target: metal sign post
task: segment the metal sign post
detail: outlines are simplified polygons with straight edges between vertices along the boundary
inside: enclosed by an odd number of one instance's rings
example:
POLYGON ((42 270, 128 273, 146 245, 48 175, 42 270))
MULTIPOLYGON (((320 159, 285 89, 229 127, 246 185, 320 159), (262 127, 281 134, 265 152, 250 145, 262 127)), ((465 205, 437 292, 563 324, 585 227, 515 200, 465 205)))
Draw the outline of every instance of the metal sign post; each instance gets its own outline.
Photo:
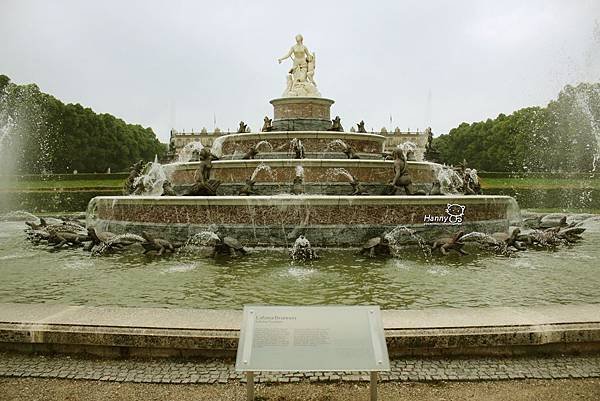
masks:
POLYGON ((378 371, 389 371, 389 361, 379 306, 306 306, 296 307, 274 306, 245 306, 236 361, 236 371, 246 372, 247 400, 254 400, 254 372, 317 371, 370 371, 370 400, 377 401, 377 391, 378 371))
POLYGON ((254 372, 248 371, 246 374, 247 381, 246 385, 247 401, 254 401, 254 372))

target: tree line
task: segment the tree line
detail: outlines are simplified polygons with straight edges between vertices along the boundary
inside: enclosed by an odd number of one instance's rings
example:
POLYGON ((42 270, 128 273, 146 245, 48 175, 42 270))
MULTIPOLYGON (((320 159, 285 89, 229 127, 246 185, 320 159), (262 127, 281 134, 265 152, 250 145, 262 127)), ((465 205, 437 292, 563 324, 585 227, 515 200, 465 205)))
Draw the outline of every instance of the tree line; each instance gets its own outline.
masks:
POLYGON ((600 83, 582 83, 575 86, 565 86, 556 99, 551 101, 546 107, 529 107, 521 109, 509 115, 500 114, 497 118, 469 124, 464 122, 446 134, 433 139, 430 152, 435 155, 439 162, 456 165, 466 159, 469 166, 483 171, 516 172, 595 172, 599 162, 600 120, 600 83))
POLYGON ((35 84, 21 85, 13 84, 7 76, 0 75, 0 167, 1 173, 27 174, 62 173, 74 171, 87 172, 123 171, 140 159, 148 161, 153 160, 156 154, 160 159, 166 151, 166 146, 160 143, 152 129, 127 123, 109 114, 99 114, 78 104, 65 104, 51 95, 41 92, 35 84))

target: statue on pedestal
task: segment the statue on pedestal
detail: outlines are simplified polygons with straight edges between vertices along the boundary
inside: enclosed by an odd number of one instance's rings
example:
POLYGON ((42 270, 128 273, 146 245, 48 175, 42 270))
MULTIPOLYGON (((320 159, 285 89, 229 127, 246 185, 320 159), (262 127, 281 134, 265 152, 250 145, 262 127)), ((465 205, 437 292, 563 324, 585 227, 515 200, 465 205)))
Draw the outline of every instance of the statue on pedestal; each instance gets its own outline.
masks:
POLYGON ((357 132, 360 133, 365 133, 367 132, 365 128, 365 124, 363 120, 362 120, 358 123, 357 124, 358 129, 357 132))
POLYGON ((247 132, 248 128, 248 126, 242 121, 240 121, 239 126, 237 132, 238 133, 243 133, 247 132))
POLYGON ((264 122, 261 132, 268 132, 272 131, 273 128, 272 123, 272 119, 271 119, 267 116, 264 117, 264 122))
POLYGON ((342 132, 344 131, 342 126, 341 124, 341 120, 339 116, 337 116, 332 120, 332 124, 331 127, 327 130, 330 131, 342 132))
POLYGON ((286 55, 278 59, 279 63, 288 58, 292 58, 293 63, 292 67, 289 71, 287 78, 287 86, 282 97, 295 97, 299 96, 312 97, 322 97, 317 88, 314 80, 315 62, 315 54, 310 52, 303 44, 303 36, 299 34, 295 36, 296 44, 292 46, 286 55))

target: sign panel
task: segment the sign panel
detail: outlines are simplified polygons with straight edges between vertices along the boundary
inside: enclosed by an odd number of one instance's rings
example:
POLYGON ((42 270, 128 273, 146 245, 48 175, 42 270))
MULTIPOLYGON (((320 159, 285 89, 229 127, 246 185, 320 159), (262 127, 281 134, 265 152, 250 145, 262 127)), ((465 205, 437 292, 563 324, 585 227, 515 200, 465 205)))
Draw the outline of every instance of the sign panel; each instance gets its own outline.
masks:
POLYGON ((389 370, 389 361, 379 306, 245 306, 236 361, 236 371, 382 371, 389 370))

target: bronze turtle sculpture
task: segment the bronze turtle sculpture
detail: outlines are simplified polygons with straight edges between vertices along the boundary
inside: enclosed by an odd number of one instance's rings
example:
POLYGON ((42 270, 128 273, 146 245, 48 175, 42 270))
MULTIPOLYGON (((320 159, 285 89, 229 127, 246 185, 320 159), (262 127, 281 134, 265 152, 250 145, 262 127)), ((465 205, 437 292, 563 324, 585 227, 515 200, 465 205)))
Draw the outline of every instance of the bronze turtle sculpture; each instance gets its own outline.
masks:
POLYGON ((364 195, 368 194, 368 192, 357 179, 353 176, 351 181, 349 183, 351 186, 353 191, 352 191, 351 195, 364 195))
POLYGON ((565 240, 569 243, 574 243, 584 238, 581 235, 586 229, 582 227, 572 226, 574 227, 565 227, 560 229, 557 233, 558 237, 565 240))
POLYGON ((67 221, 55 220, 55 224, 48 224, 47 220, 40 218, 40 223, 38 224, 30 222, 25 222, 29 227, 27 234, 30 239, 35 242, 45 241, 51 244, 55 244, 55 248, 59 248, 65 245, 78 245, 88 240, 88 235, 85 228, 79 224, 71 221, 65 222, 67 221))
POLYGON ((295 195, 299 195, 304 193, 303 182, 303 178, 300 176, 295 176, 293 180, 292 189, 291 187, 290 193, 295 195))
POLYGON ((371 257, 374 257, 378 255, 387 256, 391 254, 390 244, 384 233, 378 237, 374 237, 368 240, 362 247, 360 254, 364 255, 367 254, 371 257))
POLYGON ((63 225, 53 225, 45 228, 49 235, 47 239, 48 242, 55 244, 55 248, 59 248, 65 245, 79 245, 89 240, 89 236, 84 227, 77 225, 65 224, 63 225))
POLYGON ((508 248, 514 248, 518 250, 527 250, 522 241, 520 241, 519 238, 521 231, 519 228, 515 228, 510 234, 503 232, 497 232, 490 235, 497 241, 504 244, 508 248))
POLYGON ((26 221, 25 224, 32 230, 40 230, 47 226, 49 226, 44 218, 39 218, 39 223, 40 224, 29 221, 26 221))
POLYGON ((443 255, 448 255, 450 251, 454 251, 462 255, 468 255, 468 253, 463 250, 464 244, 463 242, 460 242, 460 240, 464 234, 464 230, 460 230, 450 237, 442 237, 433 242, 432 250, 439 249, 443 255))
POLYGON ((533 227, 539 229, 557 228, 561 228, 569 226, 566 221, 567 220, 567 216, 563 216, 558 220, 541 218, 536 227, 533 227))
POLYGON ((142 231, 142 237, 144 238, 145 242, 140 243, 144 249, 144 254, 149 252, 156 251, 156 256, 161 256, 165 252, 173 253, 177 247, 181 247, 181 244, 177 243, 174 244, 167 240, 161 238, 157 238, 151 235, 146 231, 142 231))
POLYGON ((246 179, 246 181, 243 187, 238 191, 238 195, 246 196, 255 195, 256 193, 254 189, 255 181, 251 179, 246 179))
POLYGON ((141 243, 145 242, 145 239, 139 235, 126 233, 124 234, 115 234, 111 232, 98 232, 92 227, 88 227, 88 234, 91 241, 87 249, 91 250, 93 254, 99 254, 113 250, 119 250, 136 243, 141 243))
POLYGON ((342 151, 346 156, 349 159, 359 159, 361 158, 357 155, 356 154, 354 150, 351 146, 347 145, 342 151))
POLYGON ((214 257, 217 255, 228 255, 236 258, 238 252, 243 255, 247 255, 247 250, 243 246, 237 239, 229 236, 224 236, 217 234, 219 241, 216 242, 213 247, 213 251, 210 257, 214 257))
POLYGON ((171 182, 169 181, 165 181, 163 184, 162 188, 163 188, 162 196, 177 196, 177 194, 173 188, 171 182))
POLYGON ((253 146, 250 147, 242 157, 243 160, 250 160, 255 158, 259 153, 259 152, 254 144, 253 146))

